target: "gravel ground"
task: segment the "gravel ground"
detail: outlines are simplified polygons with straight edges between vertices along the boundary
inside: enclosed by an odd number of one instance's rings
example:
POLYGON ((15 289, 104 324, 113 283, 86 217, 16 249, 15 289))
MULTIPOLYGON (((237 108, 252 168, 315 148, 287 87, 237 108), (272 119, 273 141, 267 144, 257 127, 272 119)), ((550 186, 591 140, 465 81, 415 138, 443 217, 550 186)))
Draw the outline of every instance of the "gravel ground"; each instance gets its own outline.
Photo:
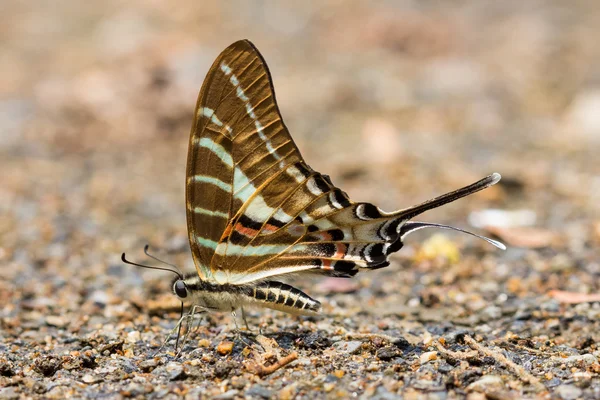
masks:
POLYGON ((508 399, 513 398, 600 399, 600 114, 600 46, 600 7, 594 1, 498 2, 319 2, 156 2, 136 1, 80 2, 63 0, 31 3, 5 0, 0 7, 0 386, 0 398, 251 398, 508 399), (179 303, 170 295, 170 274, 123 265, 120 254, 141 262, 146 242, 159 257, 193 271, 185 227, 184 190, 185 155, 194 103, 206 70, 221 50, 240 37, 253 40, 271 67, 283 116, 310 166, 328 175, 355 200, 374 202, 387 210, 408 206, 471 182, 495 170, 504 176, 498 186, 428 214, 422 219, 468 227, 503 240, 510 247, 504 252, 462 234, 425 232, 414 235, 386 269, 362 273, 352 280, 296 278, 291 282, 323 302, 323 316, 306 318, 262 310, 251 310, 248 320, 259 346, 237 336, 232 316, 215 314, 199 320, 178 355, 174 339, 160 348, 179 318, 179 303))

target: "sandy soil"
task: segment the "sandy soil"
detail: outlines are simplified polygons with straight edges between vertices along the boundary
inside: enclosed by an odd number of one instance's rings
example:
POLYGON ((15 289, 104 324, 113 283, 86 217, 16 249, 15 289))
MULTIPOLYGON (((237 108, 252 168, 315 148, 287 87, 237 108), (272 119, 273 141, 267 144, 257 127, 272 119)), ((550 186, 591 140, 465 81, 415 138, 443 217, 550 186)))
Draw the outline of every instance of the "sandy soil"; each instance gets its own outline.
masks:
POLYGON ((4 0, 0 11, 0 399, 25 398, 321 398, 492 399, 521 398, 600 399, 600 112, 600 45, 600 7, 594 1, 500 2, 326 2, 112 1, 100 2, 4 0), (248 319, 262 347, 239 340, 231 315, 212 315, 198 322, 179 355, 173 340, 159 348, 179 318, 179 303, 170 295, 170 274, 123 265, 120 253, 142 262, 146 242, 162 258, 193 272, 185 225, 184 180, 188 134, 196 96, 208 67, 223 48, 242 37, 254 41, 269 63, 284 118, 310 166, 331 176, 354 200, 371 201, 388 210, 409 206, 497 171, 504 177, 498 186, 425 215, 422 219, 468 227, 506 241, 507 252, 458 234, 428 231, 410 238, 388 268, 360 274, 353 280, 293 279, 293 283, 324 303, 323 316, 307 318, 254 309, 248 319))

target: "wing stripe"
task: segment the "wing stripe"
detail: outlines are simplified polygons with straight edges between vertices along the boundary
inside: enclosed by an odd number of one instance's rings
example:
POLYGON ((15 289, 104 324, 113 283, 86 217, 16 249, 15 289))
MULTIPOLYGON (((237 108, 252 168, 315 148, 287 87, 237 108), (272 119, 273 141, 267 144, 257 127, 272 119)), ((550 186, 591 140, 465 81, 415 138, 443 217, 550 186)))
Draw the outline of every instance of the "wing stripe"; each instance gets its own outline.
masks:
MULTIPOLYGON (((278 167, 283 168, 285 164, 281 161, 281 157, 276 151, 273 147, 271 142, 263 132, 264 128, 257 118, 252 105, 250 103, 248 98, 245 94, 243 89, 239 85, 239 81, 236 76, 228 65, 223 62, 221 64, 221 69, 227 76, 231 75, 230 77, 230 81, 236 88, 236 93, 239 98, 245 103, 246 112, 254 121, 259 136, 265 143, 267 150, 280 162, 278 167)), ((270 95, 267 97, 270 98, 270 95)))
POLYGON ((232 188, 233 187, 229 184, 224 182, 216 178, 211 176, 201 175, 193 175, 190 179, 189 183, 194 182, 198 183, 199 182, 212 184, 227 192, 231 192, 232 188))
MULTIPOLYGON (((292 247, 288 244, 280 245, 271 244, 273 245, 247 246, 241 246, 229 243, 222 243, 220 244, 215 241, 198 236, 197 235, 196 240, 199 245, 213 249, 215 249, 216 254, 225 255, 221 253, 226 246, 228 255, 239 255, 243 254, 246 256, 254 256, 259 257, 261 256, 278 254, 283 252, 292 247), (248 254, 244 254, 248 248, 252 251, 248 254)), ((301 245, 294 246, 296 251, 303 251, 306 249, 301 245)))
POLYGON ((213 109, 206 107, 204 107, 200 109, 197 117, 199 118, 200 114, 208 118, 216 125, 220 127, 225 126, 225 128, 231 135, 232 131, 232 130, 230 126, 225 124, 218 118, 213 109))
POLYGON ((233 167, 233 159, 231 155, 226 151, 224 147, 209 138, 205 137, 198 142, 198 146, 206 148, 216 155, 221 161, 230 167, 233 167))
POLYGON ((210 216, 212 216, 224 218, 229 218, 229 214, 220 211, 216 211, 210 210, 200 207, 196 207, 191 210, 195 213, 210 216))

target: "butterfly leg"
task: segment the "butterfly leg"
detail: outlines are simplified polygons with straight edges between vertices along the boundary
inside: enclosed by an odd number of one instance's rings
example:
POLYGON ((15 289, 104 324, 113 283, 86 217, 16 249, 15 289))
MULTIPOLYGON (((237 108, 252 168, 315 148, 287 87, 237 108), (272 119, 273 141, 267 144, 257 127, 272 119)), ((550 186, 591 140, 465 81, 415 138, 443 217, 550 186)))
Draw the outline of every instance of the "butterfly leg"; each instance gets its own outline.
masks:
POLYGON ((253 333, 249 329, 246 320, 244 312, 242 307, 242 317, 247 328, 249 332, 245 332, 240 330, 237 322, 237 315, 235 309, 232 309, 231 314, 234 320, 235 326, 235 333, 236 339, 239 339, 243 343, 248 346, 255 344, 262 348, 264 351, 264 348, 255 338, 253 333))
POLYGON ((170 331, 165 339, 162 344, 157 351, 153 356, 154 357, 161 352, 173 335, 175 331, 179 330, 182 325, 184 320, 188 318, 188 314, 184 314, 179 320, 173 329, 170 331))
POLYGON ((242 318, 246 328, 250 333, 251 331, 251 330, 248 324, 246 317, 245 312, 243 307, 241 307, 241 310, 242 318))
MULTIPOLYGON (((191 319, 193 323, 193 317, 201 307, 197 306, 193 306, 189 313, 187 313, 181 317, 173 329, 169 333, 163 343, 154 355, 155 356, 162 351, 175 332, 179 330, 182 325, 183 325, 184 321, 188 323, 188 330, 184 336, 181 347, 182 350, 185 345, 190 329, 191 331, 190 321, 191 319)), ((181 350, 178 351, 177 355, 180 355, 181 350)))
POLYGON ((200 320, 198 320, 198 324, 194 328, 194 319, 199 309, 201 313, 206 312, 200 306, 194 305, 191 310, 185 317, 187 318, 187 324, 188 328, 183 338, 181 346, 176 356, 178 357, 181 353, 188 339, 190 332, 198 328, 200 324, 200 320))
MULTIPOLYGON (((252 329, 250 328, 246 318, 245 312, 243 307, 241 307, 242 318, 244 322, 245 326, 248 331, 249 332, 255 335, 252 331, 252 329)), ((258 327, 258 335, 262 335, 262 329, 260 325, 258 327)))

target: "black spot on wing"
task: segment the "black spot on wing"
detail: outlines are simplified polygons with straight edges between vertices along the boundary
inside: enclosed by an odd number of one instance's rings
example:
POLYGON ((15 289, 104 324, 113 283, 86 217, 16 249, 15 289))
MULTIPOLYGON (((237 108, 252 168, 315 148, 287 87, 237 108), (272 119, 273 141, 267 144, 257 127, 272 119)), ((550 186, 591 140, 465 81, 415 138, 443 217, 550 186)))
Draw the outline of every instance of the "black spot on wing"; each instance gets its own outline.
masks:
POLYGON ((391 264, 387 261, 384 261, 384 262, 370 266, 369 265, 369 269, 374 269, 372 270, 383 268, 388 266, 391 264))
POLYGON ((402 240, 398 239, 390 245, 387 250, 387 254, 390 254, 396 252, 402 248, 403 246, 402 240))
POLYGON ((400 223, 400 218, 395 220, 389 221, 383 224, 380 228, 378 234, 379 237, 385 240, 395 240, 398 238, 399 234, 397 230, 400 223))
POLYGON ((315 225, 309 225, 307 229, 309 233, 310 232, 315 232, 319 230, 319 228, 315 225))
POLYGON ((333 266, 334 270, 336 276, 343 277, 351 277, 357 274, 358 270, 356 265, 354 262, 345 260, 340 260, 335 262, 333 266))
POLYGON ((332 229, 327 231, 326 232, 331 236, 331 240, 334 241, 339 241, 343 240, 345 235, 341 229, 332 229))
POLYGON ((259 231, 262 227, 262 223, 253 220, 247 216, 243 214, 239 217, 238 221, 242 226, 255 230, 259 231))
POLYGON ((355 213, 356 217, 362 220, 370 220, 380 218, 382 217, 381 213, 375 205, 368 203, 361 203, 356 205, 355 209, 355 213))
POLYGON ((230 234, 229 238, 229 242, 233 244, 238 244, 244 242, 246 239, 246 237, 240 233, 235 230, 233 230, 230 234))
POLYGON ((294 164, 294 167, 298 169, 301 174, 307 179, 311 172, 310 170, 304 163, 300 162, 294 164))
POLYGON ((280 228, 284 227, 287 224, 274 218, 270 218, 267 222, 267 224, 280 228))
POLYGON ((318 245, 318 255, 322 257, 332 257, 336 252, 336 245, 333 243, 323 243, 318 245))
POLYGON ((317 267, 320 267, 322 265, 322 261, 319 259, 311 259, 305 264, 317 267))
POLYGON ((333 184, 329 175, 323 174, 322 175, 323 178, 329 185, 333 186, 333 184))
POLYGON ((323 177, 324 176, 318 175, 317 174, 314 178, 315 183, 319 190, 323 193, 324 193, 328 192, 330 188, 329 186, 323 177))
POLYGON ((376 265, 381 263, 387 260, 387 256, 384 252, 384 243, 375 243, 369 245, 365 247, 364 251, 364 255, 369 265, 373 264, 376 265))
POLYGON ((335 189, 332 193, 333 201, 338 204, 343 208, 350 206, 351 204, 346 194, 339 189, 335 189))

